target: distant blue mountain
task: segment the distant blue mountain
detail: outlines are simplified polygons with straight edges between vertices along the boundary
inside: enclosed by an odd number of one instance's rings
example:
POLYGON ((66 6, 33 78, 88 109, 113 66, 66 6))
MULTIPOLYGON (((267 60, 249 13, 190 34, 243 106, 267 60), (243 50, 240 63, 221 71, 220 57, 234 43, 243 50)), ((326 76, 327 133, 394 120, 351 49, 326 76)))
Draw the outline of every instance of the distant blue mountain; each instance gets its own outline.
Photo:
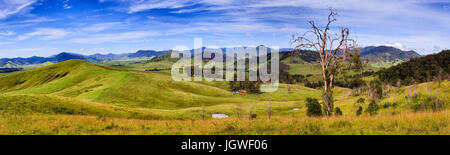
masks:
MULTIPOLYGON (((47 57, 41 57, 35 56, 27 58, 20 58, 22 57, 14 58, 0 58, 0 67, 4 66, 8 64, 17 66, 26 65, 41 64, 47 62, 51 62, 55 63, 64 61, 72 59, 79 59, 84 60, 90 62, 96 62, 107 61, 127 59, 131 58, 148 57, 157 57, 172 50, 159 51, 151 50, 140 50, 134 53, 116 54, 109 53, 111 54, 103 54, 83 55, 74 53, 64 52, 58 54, 53 56, 47 57)), ((291 48, 280 48, 279 52, 288 52, 294 50, 291 48)), ((219 48, 222 52, 226 52, 226 48, 219 48)), ((194 53, 194 49, 190 49, 189 52, 194 53)), ((207 47, 202 47, 203 52, 207 47)))
POLYGON ((0 61, 0 67, 9 64, 15 66, 26 65, 41 64, 47 62, 51 62, 55 63, 73 59, 79 59, 84 60, 90 62, 109 61, 116 60, 131 58, 144 57, 149 57, 158 56, 167 52, 167 51, 140 50, 139 50, 135 53, 115 54, 99 54, 89 55, 87 56, 79 54, 64 52, 58 54, 53 56, 47 57, 39 57, 35 56, 27 58, 20 58, 22 57, 14 58, 1 58, 0 61))
POLYGON ((73 59, 77 59, 86 60, 87 58, 88 57, 78 54, 63 52, 54 56, 52 56, 48 58, 47 59, 53 62, 60 62, 73 59))
POLYGON ((127 56, 131 58, 142 57, 149 57, 158 56, 167 52, 169 51, 162 51, 146 50, 140 50, 135 53, 130 54, 127 56))

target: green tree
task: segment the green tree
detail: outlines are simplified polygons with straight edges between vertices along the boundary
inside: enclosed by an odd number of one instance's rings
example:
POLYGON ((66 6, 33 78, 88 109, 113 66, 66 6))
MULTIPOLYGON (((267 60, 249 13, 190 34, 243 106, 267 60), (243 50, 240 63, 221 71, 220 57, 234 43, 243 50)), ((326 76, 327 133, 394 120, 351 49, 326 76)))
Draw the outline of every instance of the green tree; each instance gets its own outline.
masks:
POLYGON ((370 114, 372 117, 372 115, 376 115, 378 110, 379 109, 377 104, 376 104, 375 100, 371 100, 366 110, 366 112, 370 114))
POLYGON ((322 114, 321 106, 318 101, 317 99, 309 98, 306 99, 307 103, 306 101, 307 112, 307 116, 321 116, 322 114))

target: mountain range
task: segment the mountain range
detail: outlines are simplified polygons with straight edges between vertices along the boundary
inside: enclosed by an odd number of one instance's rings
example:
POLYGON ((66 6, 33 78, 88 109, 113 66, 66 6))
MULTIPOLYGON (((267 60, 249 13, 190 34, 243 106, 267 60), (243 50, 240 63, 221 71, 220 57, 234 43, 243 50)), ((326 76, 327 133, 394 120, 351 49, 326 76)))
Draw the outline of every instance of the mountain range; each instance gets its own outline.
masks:
MULTIPOLYGON (((135 58, 150 57, 157 57, 171 51, 171 50, 160 51, 150 50, 140 50, 134 53, 114 54, 104 54, 84 55, 72 53, 64 52, 53 56, 47 57, 41 57, 35 56, 27 58, 0 58, 0 67, 11 67, 24 65, 43 64, 41 63, 51 62, 55 63, 64 61, 72 59, 78 59, 83 60, 94 63, 97 62, 117 60, 123 60, 135 58)), ((404 51, 400 49, 394 47, 386 46, 369 46, 364 48, 360 48, 360 51, 362 59, 368 61, 371 66, 376 67, 387 67, 395 65, 402 62, 407 61, 413 58, 421 57, 417 52, 413 51, 404 51)), ((293 50, 289 48, 282 48, 279 52, 288 52, 293 50)), ((223 47, 221 51, 224 51, 223 47)), ((313 55, 316 52, 312 52, 313 55)), ((307 61, 313 61, 312 59, 307 61)), ((194 50, 189 50, 192 52, 194 50)), ((206 48, 202 48, 203 50, 206 48)))
POLYGON ((90 62, 112 61, 113 60, 124 60, 132 58, 145 57, 151 57, 158 56, 167 52, 169 51, 140 50, 134 53, 116 54, 100 54, 88 55, 84 55, 73 53, 63 52, 53 56, 47 57, 41 57, 35 56, 27 58, 1 58, 0 61, 0 67, 2 66, 6 66, 11 67, 24 65, 43 64, 41 63, 51 62, 55 63, 73 59, 77 59, 84 60, 90 62))

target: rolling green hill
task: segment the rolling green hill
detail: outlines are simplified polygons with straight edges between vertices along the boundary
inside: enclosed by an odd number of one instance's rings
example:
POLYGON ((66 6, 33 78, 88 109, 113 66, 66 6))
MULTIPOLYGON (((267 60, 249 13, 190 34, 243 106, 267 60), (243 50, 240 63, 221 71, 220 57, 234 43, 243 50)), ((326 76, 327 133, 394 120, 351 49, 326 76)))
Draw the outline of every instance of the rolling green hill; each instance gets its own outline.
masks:
POLYGON ((23 72, 0 78, 0 91, 9 94, 31 94, 54 95, 65 97, 70 97, 89 101, 120 105, 131 107, 138 107, 166 109, 172 109, 192 107, 198 106, 202 103, 212 104, 233 103, 245 101, 241 99, 233 97, 232 93, 216 86, 192 82, 173 82, 169 74, 162 72, 147 72, 131 71, 94 65, 81 60, 71 60, 67 61, 33 70, 23 72))
POLYGON ((397 48, 386 46, 381 46, 373 47, 375 46, 371 46, 364 48, 360 49, 361 55, 363 59, 365 59, 369 60, 369 64, 374 67, 382 68, 387 68, 407 61, 411 59, 421 57, 419 54, 414 51, 404 51, 397 48))
POLYGON ((401 82, 400 84, 406 85, 410 84, 426 82, 433 80, 442 79, 440 80, 447 78, 449 73, 450 55, 450 50, 444 50, 439 53, 435 54, 428 55, 423 57, 414 59, 389 68, 380 70, 378 74, 381 80, 388 82, 395 85, 397 81, 401 82))

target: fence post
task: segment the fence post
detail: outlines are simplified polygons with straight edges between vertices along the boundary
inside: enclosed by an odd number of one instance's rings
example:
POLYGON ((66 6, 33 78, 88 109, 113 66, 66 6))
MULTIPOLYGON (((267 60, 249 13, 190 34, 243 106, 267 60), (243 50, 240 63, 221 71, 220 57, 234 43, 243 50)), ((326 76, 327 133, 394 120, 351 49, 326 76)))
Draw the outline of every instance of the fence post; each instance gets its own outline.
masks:
POLYGON ((269 99, 268 108, 268 117, 270 121, 271 118, 271 98, 269 99))
POLYGON ((205 105, 206 104, 202 103, 202 112, 201 117, 202 115, 202 120, 205 120, 205 105))

